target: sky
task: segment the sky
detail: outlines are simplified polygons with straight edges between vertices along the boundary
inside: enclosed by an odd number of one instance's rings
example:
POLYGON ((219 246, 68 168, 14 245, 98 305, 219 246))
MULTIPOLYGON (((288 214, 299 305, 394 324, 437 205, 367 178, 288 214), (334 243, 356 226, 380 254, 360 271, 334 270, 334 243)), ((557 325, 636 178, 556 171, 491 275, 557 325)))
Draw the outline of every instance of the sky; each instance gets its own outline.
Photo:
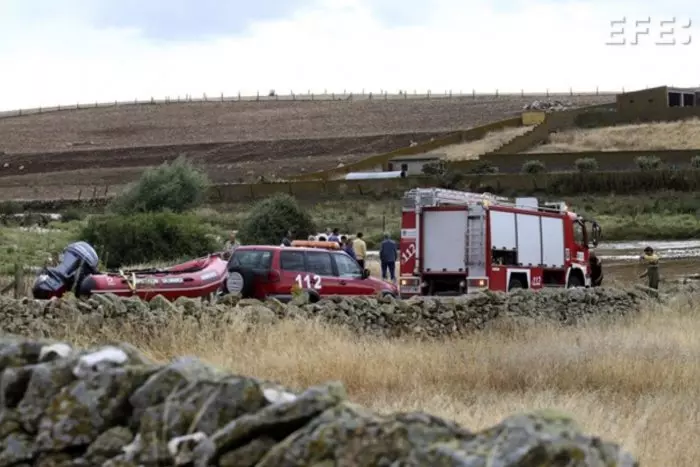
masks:
POLYGON ((123 100, 206 95, 267 94, 272 88, 279 94, 315 92, 372 91, 445 92, 517 92, 627 90, 661 85, 700 86, 700 3, 687 0, 650 1, 552 0, 260 0, 254 2, 239 0, 0 0, 0 110, 123 100), (627 26, 610 24, 626 18, 627 26))

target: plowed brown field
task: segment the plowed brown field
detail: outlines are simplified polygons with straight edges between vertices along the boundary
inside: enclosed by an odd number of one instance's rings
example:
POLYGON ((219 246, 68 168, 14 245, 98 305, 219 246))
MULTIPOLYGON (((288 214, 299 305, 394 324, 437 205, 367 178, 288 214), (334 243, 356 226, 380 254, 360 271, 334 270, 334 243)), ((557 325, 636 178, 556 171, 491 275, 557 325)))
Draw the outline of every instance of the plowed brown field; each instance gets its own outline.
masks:
MULTIPOLYGON (((376 154, 408 146, 411 140, 422 142, 452 131, 466 129, 517 115, 534 97, 478 97, 360 101, 255 101, 136 105, 54 112, 0 119, 0 151, 5 151, 0 168, 0 199, 14 198, 65 196, 87 185, 118 186, 134 180, 146 166, 154 166, 184 153, 207 169, 214 182, 237 182, 276 177, 332 168, 376 154)), ((610 102, 614 96, 568 96, 566 100, 579 105, 591 105, 610 102)))

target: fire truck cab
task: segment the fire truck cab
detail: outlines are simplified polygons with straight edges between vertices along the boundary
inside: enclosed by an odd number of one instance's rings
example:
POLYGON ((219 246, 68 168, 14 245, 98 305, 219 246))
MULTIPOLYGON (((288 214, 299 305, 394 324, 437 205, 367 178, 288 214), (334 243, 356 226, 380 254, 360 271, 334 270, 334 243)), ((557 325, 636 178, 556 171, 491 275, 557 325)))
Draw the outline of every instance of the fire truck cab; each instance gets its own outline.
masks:
POLYGON ((601 233, 600 226, 594 221, 585 219, 569 210, 564 202, 542 203, 536 198, 518 198, 512 199, 490 195, 435 188, 416 188, 406 192, 403 198, 400 246, 400 296, 405 298, 415 295, 461 295, 485 290, 504 291, 523 288, 538 289, 545 287, 591 287, 590 249, 598 245, 601 233))

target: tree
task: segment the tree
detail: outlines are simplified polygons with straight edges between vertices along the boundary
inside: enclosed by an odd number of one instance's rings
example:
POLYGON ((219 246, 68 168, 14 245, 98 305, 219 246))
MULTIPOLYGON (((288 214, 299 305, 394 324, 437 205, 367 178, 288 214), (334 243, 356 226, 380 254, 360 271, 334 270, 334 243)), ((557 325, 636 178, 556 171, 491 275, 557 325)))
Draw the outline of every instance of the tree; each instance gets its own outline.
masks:
POLYGON ((188 162, 185 156, 180 156, 170 164, 164 163, 157 167, 147 169, 142 175, 138 181, 115 199, 110 206, 111 210, 119 214, 124 214, 165 211, 182 212, 196 207, 204 201, 210 184, 208 177, 188 162))
POLYGON ((305 239, 317 230, 309 212, 300 206, 295 198, 287 194, 277 194, 257 203, 244 220, 238 233, 242 242, 249 244, 280 244, 283 237, 288 230, 292 231, 295 238, 300 239, 305 239))

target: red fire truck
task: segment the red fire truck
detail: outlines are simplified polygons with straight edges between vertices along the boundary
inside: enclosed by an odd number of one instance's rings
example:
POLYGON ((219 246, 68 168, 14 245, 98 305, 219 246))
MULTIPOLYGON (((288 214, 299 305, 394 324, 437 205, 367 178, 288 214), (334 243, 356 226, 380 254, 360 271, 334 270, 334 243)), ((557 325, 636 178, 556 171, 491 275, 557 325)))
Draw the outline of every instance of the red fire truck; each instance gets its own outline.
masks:
POLYGON ((541 203, 535 198, 506 198, 490 195, 435 188, 418 188, 407 191, 403 198, 400 250, 400 295, 404 298, 416 295, 458 295, 486 290, 507 291, 518 288, 540 289, 544 287, 587 287, 591 285, 590 248, 597 246, 602 231, 598 224, 569 211, 564 202, 541 203))

